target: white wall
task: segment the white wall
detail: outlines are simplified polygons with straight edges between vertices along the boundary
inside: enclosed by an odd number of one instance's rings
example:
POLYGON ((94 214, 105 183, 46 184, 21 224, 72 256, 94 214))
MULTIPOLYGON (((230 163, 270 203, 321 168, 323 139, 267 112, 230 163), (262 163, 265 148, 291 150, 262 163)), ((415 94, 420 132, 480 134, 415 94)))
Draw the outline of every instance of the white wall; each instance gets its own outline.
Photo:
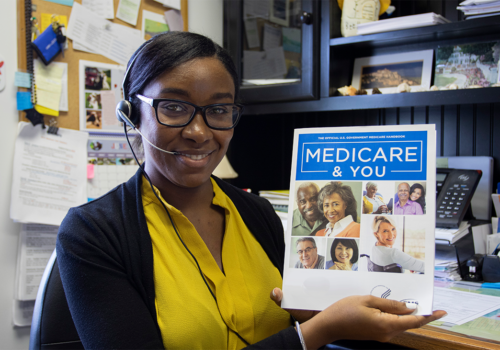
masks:
POLYGON ((188 0, 188 27, 189 31, 204 35, 210 38, 220 45, 223 46, 223 0, 188 0))
MULTIPOLYGON (((28 349, 30 327, 14 328, 12 321, 12 314, 18 235, 20 228, 19 224, 14 224, 9 217, 10 199, 10 190, 12 177, 13 150, 17 130, 18 118, 16 107, 16 94, 17 90, 14 86, 14 74, 17 69, 17 24, 16 1, 2 1, 2 9, 0 13, 0 33, 4 33, 0 38, 0 54, 5 59, 6 87, 0 94, 0 120, 1 124, 0 147, 2 154, 2 162, 0 176, 0 311, 0 349, 28 349)), ((223 7, 222 0, 189 0, 189 30, 205 35, 222 45, 223 37, 223 7)))
POLYGON ((9 217, 10 199, 10 190, 12 178, 13 149, 17 130, 18 116, 16 108, 16 94, 17 90, 14 86, 14 74, 17 69, 17 26, 16 1, 2 1, 2 11, 0 11, 0 33, 2 33, 0 41, 0 54, 5 60, 6 86, 4 90, 0 92, 0 120, 1 124, 0 147, 2 154, 2 160, 0 182, 0 306, 0 349, 28 349, 30 327, 20 328, 13 328, 12 315, 15 271, 16 265, 18 236, 20 228, 19 224, 14 224, 9 217))

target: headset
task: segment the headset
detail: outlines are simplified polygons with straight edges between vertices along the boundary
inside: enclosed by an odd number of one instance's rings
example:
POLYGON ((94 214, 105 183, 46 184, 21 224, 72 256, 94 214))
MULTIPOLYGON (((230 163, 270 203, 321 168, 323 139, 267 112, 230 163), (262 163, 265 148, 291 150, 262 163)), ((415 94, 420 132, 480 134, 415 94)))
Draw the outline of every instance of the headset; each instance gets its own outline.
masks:
MULTIPOLYGON (((153 147, 163 152, 174 155, 178 155, 181 153, 168 151, 158 147, 152 143, 137 129, 136 125, 138 122, 137 117, 134 117, 133 112, 133 106, 129 99, 126 88, 129 73, 136 60, 147 47, 149 45, 154 41, 156 37, 163 34, 159 34, 145 43, 143 47, 134 55, 130 62, 123 78, 122 86, 123 96, 125 98, 118 103, 115 110, 118 121, 123 123, 125 136, 134 158, 144 174, 151 187, 153 193, 157 198, 165 210, 177 236, 186 250, 192 257, 204 282, 215 302, 220 313, 216 296, 207 282, 205 277, 197 260, 193 254, 182 239, 179 233, 167 208, 154 189, 152 182, 145 170, 143 164, 140 163, 133 149, 128 136, 127 127, 128 126, 137 132, 153 147)), ((229 330, 234 332, 240 340, 242 340, 247 346, 251 345, 237 332, 232 330, 228 327, 229 330)), ((221 317, 223 319, 222 314, 221 317)))

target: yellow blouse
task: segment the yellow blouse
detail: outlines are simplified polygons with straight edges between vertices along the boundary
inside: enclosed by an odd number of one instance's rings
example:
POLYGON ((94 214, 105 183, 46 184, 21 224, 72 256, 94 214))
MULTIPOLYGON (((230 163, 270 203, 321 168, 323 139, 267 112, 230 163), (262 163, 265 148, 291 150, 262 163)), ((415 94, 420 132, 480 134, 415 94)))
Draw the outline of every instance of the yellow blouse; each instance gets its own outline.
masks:
POLYGON ((233 203, 212 179, 214 195, 212 203, 225 209, 225 231, 222 248, 222 259, 225 275, 219 268, 215 260, 192 224, 179 210, 165 202, 156 188, 154 189, 167 207, 180 235, 196 258, 209 284, 217 299, 216 303, 204 283, 195 263, 178 238, 163 207, 154 195, 148 182, 144 179, 142 183, 142 201, 153 248, 156 311, 164 347, 168 349, 240 349, 246 345, 232 331, 236 331, 249 343, 255 343, 286 328, 291 324, 289 314, 274 304, 269 295, 273 288, 282 286, 282 279, 279 272, 272 263, 263 249, 246 226, 233 203))

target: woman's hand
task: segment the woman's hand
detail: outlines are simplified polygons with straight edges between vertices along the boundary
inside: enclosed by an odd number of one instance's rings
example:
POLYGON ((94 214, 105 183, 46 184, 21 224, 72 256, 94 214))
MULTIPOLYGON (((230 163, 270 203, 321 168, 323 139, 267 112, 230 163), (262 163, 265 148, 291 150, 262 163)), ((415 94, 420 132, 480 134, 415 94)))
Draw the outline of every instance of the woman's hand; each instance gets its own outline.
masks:
MULTIPOLYGON (((315 315, 301 325, 301 330, 308 349, 315 349, 340 339, 363 340, 374 340, 386 342, 396 335, 408 329, 417 328, 446 315, 446 311, 434 311, 432 315, 426 316, 408 315, 415 310, 407 308, 404 302, 379 298, 372 296, 350 296, 335 303, 323 311, 319 312, 300 310, 287 310, 297 312, 301 315, 315 315)), ((281 303, 282 292, 278 289, 281 293, 279 299, 281 303)))

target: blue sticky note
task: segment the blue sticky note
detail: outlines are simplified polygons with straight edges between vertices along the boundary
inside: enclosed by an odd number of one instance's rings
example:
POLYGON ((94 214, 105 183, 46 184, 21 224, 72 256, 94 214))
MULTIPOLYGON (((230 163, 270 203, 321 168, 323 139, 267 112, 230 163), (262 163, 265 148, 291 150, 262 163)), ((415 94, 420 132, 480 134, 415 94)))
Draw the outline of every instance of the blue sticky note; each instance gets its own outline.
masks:
POLYGON ((73 0, 47 0, 47 1, 59 4, 68 6, 72 7, 73 5, 73 0))
POLYGON ((30 88, 31 86, 31 76, 29 73, 19 72, 15 72, 15 86, 19 87, 30 88))
POLYGON ((24 110, 33 108, 33 106, 31 100, 31 93, 29 92, 17 92, 17 110, 24 110))

